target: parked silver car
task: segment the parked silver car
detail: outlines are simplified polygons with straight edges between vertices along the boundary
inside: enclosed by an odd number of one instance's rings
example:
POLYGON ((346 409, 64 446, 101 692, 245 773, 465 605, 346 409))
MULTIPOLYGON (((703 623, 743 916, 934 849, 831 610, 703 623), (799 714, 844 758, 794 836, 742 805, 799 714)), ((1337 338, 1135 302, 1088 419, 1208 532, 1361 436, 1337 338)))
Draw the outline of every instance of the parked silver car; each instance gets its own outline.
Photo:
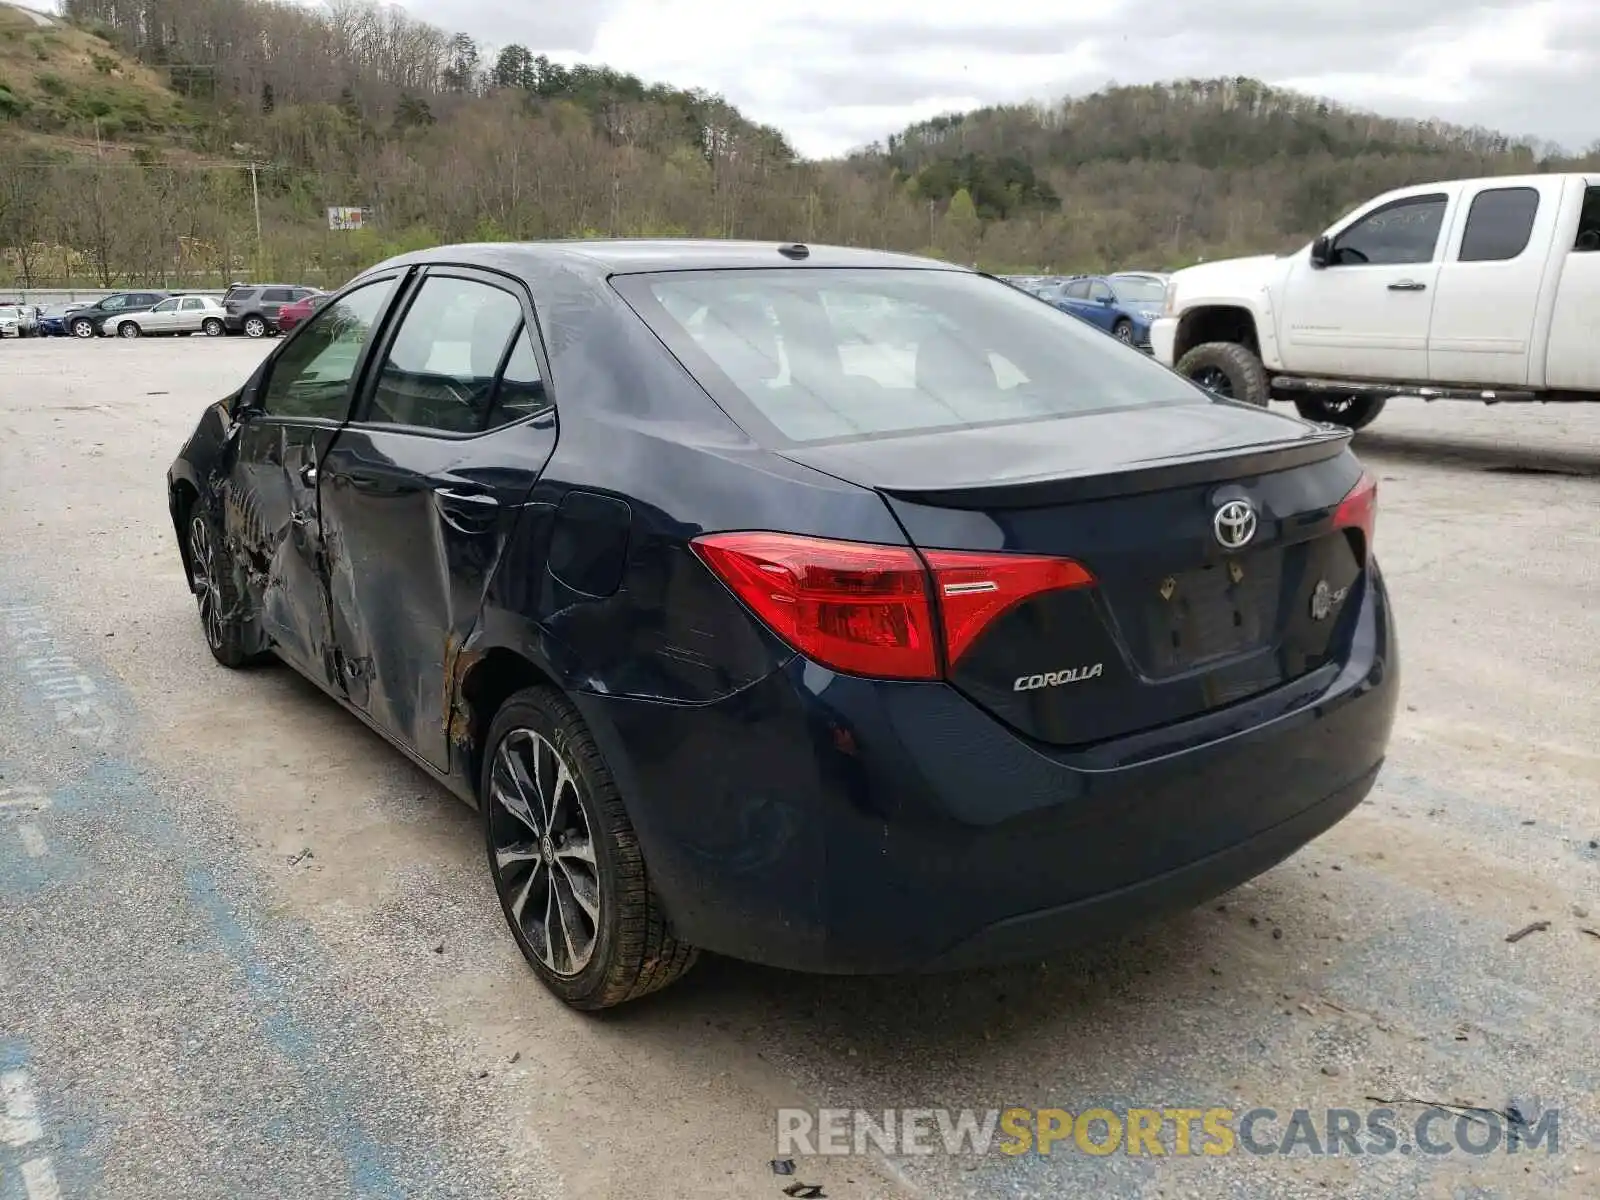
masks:
POLYGON ((0 305, 0 338, 8 338, 19 337, 23 336, 23 319, 19 306, 11 305, 0 305))
POLYGON ((179 295, 162 300, 150 309, 107 318, 102 327, 106 333, 125 338, 136 338, 142 336, 170 336, 202 333, 210 337, 221 337, 226 333, 225 318, 226 311, 220 301, 211 296, 179 295))

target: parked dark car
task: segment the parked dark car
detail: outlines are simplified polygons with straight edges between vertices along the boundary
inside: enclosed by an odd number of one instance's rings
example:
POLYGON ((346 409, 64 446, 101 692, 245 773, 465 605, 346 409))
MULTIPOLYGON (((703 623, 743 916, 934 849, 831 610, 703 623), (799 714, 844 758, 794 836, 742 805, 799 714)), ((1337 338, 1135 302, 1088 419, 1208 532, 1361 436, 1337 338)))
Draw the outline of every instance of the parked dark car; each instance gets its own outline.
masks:
POLYGON ((170 511, 211 654, 233 668, 275 653, 480 811, 490 870, 514 937, 538 976, 569 1005, 602 1009, 670 984, 706 950, 810 972, 894 972, 1029 959, 1210 898, 1262 872, 1341 819, 1366 796, 1385 757, 1400 668, 1388 597, 1372 549, 1377 492, 1342 431, 1214 397, 1136 352, 994 279, 928 260, 864 251, 746 243, 580 242, 440 248, 389 260, 355 280, 270 354, 238 392, 210 406, 168 473, 170 511))
POLYGON ((168 297, 169 293, 157 291, 129 291, 109 295, 93 303, 73 306, 63 317, 63 322, 70 336, 81 338, 92 338, 104 333, 106 322, 116 315, 147 311, 168 297))
POLYGON ((229 333, 243 333, 246 337, 259 338, 279 332, 279 315, 284 306, 303 300, 316 293, 318 290, 301 285, 267 284, 257 285, 233 284, 222 299, 226 312, 225 323, 229 333))

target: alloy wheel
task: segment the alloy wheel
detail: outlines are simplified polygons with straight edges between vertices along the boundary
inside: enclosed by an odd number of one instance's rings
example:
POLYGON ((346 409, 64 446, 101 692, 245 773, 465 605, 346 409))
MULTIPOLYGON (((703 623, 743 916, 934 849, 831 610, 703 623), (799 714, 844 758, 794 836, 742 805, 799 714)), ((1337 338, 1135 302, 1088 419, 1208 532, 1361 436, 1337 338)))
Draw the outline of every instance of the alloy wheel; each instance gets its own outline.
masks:
POLYGON ((266 323, 259 318, 251 317, 244 324, 244 333, 251 338, 262 338, 267 331, 266 323))
POLYGON ((1193 382, 1216 395, 1226 398, 1233 397, 1232 384, 1226 373, 1218 367, 1205 367, 1191 376, 1193 382))
POLYGON ((1133 340, 1132 326, 1124 323, 1116 326, 1113 332, 1115 337, 1120 341, 1130 344, 1133 340))
POLYGON ((223 643, 223 619, 220 599, 215 584, 215 552, 209 526, 202 516, 196 514, 190 521, 190 543, 191 581, 208 643, 213 650, 221 650, 223 643))
POLYGON ((593 958, 599 931, 601 897, 592 830, 578 788, 578 778, 568 762, 544 735, 518 727, 508 732, 496 749, 490 776, 490 834, 493 868, 513 922, 540 964, 557 976, 572 977, 581 973, 593 958))

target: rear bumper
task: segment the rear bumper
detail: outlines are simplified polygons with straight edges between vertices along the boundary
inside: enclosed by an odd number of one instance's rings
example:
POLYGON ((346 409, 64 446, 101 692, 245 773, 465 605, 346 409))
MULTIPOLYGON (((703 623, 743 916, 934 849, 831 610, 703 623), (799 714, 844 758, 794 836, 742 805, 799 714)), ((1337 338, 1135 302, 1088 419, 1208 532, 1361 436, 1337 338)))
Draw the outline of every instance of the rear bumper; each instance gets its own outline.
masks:
POLYGON ((1170 317, 1161 317, 1154 321, 1150 328, 1150 346, 1153 357, 1164 365, 1171 367, 1175 365, 1174 353, 1178 329, 1178 319, 1170 317))
POLYGON ((1189 909, 1244 883, 1281 862, 1349 814, 1367 796, 1382 766, 1379 762, 1358 779, 1305 810, 1249 838, 1196 861, 1134 885, 1084 900, 999 921, 977 932, 925 966, 929 970, 954 969, 1021 960, 1038 955, 1043 950, 1057 950, 1094 941, 1165 914, 1189 909))
POLYGON ((946 684, 885 684, 835 675, 802 659, 718 704, 686 706, 586 695, 575 696, 618 779, 659 895, 681 938, 711 951, 797 970, 851 973, 940 969, 1035 958, 1204 901, 1272 867, 1347 814, 1370 790, 1386 751, 1398 693, 1398 659, 1382 577, 1371 574, 1345 665, 1185 723, 1076 752, 1022 739, 946 684))

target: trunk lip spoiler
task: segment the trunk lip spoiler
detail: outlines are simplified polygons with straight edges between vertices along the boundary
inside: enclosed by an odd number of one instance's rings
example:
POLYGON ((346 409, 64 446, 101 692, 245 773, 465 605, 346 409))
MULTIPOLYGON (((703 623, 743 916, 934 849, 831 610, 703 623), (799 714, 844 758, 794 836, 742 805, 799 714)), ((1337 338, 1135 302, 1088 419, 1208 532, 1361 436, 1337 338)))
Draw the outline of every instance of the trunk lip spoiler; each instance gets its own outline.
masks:
POLYGON ((871 487, 883 495, 911 503, 950 508, 1023 509, 1149 493, 1211 482, 1224 482, 1285 471, 1335 458, 1346 450, 1354 434, 1349 430, 1300 440, 1250 444, 1224 450, 1213 449, 1193 454, 1141 460, 1109 472, 1092 471, 945 487, 875 486, 861 479, 849 481, 871 487))

